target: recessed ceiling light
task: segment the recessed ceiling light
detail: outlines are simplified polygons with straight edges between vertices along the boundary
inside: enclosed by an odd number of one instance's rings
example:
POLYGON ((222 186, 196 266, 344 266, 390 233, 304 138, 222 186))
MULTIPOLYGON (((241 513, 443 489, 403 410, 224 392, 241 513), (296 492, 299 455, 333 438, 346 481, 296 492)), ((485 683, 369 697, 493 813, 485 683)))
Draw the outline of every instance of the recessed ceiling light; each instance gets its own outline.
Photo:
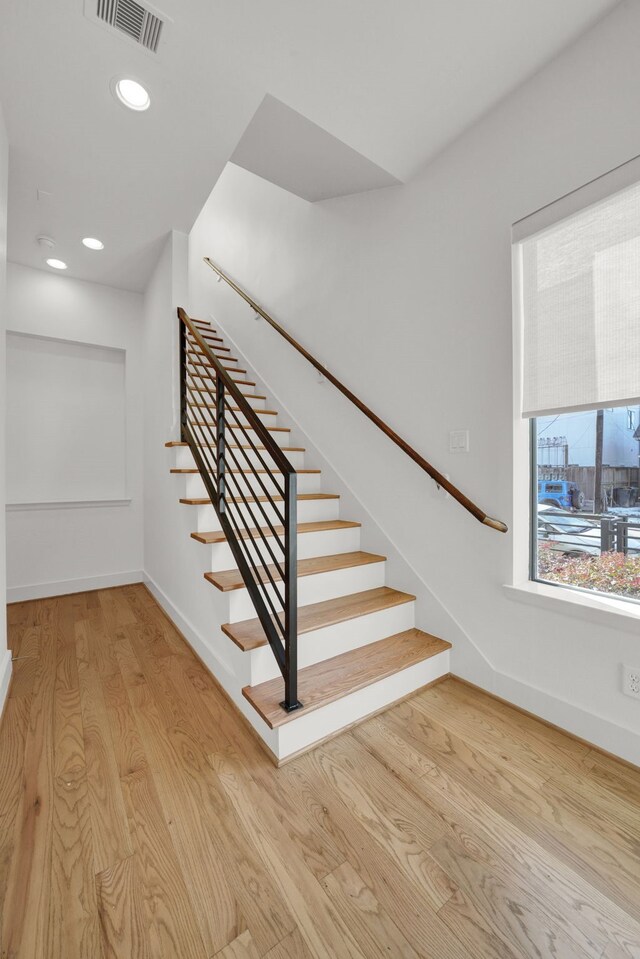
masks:
POLYGON ((67 265, 65 262, 55 258, 50 258, 46 260, 47 265, 55 269, 60 270, 67 270, 67 265))
POLYGON ((104 244, 97 238, 86 237, 81 241, 86 247, 92 250, 98 251, 104 249, 104 244))
POLYGON ((123 78, 115 81, 115 93, 119 100, 127 107, 136 111, 146 111, 150 105, 150 97, 147 91, 141 84, 134 80, 129 78, 123 78))

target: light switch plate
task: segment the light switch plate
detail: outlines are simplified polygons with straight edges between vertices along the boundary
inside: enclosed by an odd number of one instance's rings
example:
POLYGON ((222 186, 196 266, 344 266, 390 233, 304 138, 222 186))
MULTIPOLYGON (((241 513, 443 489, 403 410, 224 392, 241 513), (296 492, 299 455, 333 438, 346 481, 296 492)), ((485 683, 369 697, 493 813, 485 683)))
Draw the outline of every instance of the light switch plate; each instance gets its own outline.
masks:
POLYGON ((449 453, 469 453, 469 430, 454 430, 449 432, 449 453))

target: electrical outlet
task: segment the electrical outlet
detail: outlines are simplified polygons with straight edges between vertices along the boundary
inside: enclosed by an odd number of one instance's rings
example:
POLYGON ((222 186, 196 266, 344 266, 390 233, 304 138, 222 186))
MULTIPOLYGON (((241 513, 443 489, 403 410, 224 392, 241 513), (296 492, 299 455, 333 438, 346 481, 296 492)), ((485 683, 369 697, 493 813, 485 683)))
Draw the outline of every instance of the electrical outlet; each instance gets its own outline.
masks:
POLYGON ((640 668, 628 666, 623 664, 623 693, 634 698, 640 699, 640 668))

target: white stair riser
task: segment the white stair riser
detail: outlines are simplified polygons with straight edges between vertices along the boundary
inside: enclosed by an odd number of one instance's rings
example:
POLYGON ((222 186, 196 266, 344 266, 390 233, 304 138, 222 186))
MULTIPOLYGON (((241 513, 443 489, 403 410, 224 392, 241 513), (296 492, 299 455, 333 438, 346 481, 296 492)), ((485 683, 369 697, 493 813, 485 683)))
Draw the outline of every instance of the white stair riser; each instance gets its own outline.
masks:
MULTIPOLYGON (((174 447, 174 466, 177 468, 191 468, 195 467, 195 463, 189 447, 174 447)), ((295 451, 283 453, 295 469, 304 469, 304 452, 295 451)), ((245 451, 252 465, 259 469, 265 468, 264 464, 255 452, 249 449, 245 451)), ((263 449, 260 455, 268 467, 275 467, 271 458, 263 449)), ((233 452, 239 463, 247 463, 241 451, 234 448, 233 452)))
POLYGON ((173 447, 173 467, 179 469, 195 468, 195 463, 191 452, 188 447, 173 447))
MULTIPOLYGON (((330 499, 328 500, 319 500, 299 501, 297 505, 297 522, 314 522, 339 519, 339 499, 330 499)), ((217 530, 221 528, 217 515, 212 505, 195 506, 183 507, 197 510, 197 517, 195 530, 200 532, 217 530)), ((251 514, 245 506, 235 507, 242 513, 249 528, 253 528, 257 525, 254 517, 265 517, 258 504, 251 504, 251 514)), ((263 503, 263 508, 269 518, 274 525, 282 522, 280 517, 276 513, 274 507, 267 503, 263 503)), ((279 503, 278 507, 283 509, 283 503, 279 503)))
MULTIPOLYGON (((246 433, 233 422, 228 420, 227 423, 226 435, 227 441, 233 444, 245 446, 252 443, 257 446, 262 444, 262 440, 253 428, 247 428, 246 433)), ((270 431, 268 435, 280 446, 288 446, 292 445, 291 436, 290 432, 270 431)), ((207 435, 215 434, 216 427, 209 417, 198 415, 193 416, 195 422, 202 424, 204 430, 207 435)))
MULTIPOLYGON (((278 417, 270 416, 262 416, 262 412, 266 405, 266 400, 253 398, 245 393, 243 388, 243 397, 267 425, 278 425, 275 421, 278 417)), ((215 403, 212 403, 210 408, 214 416, 215 414, 215 403)), ((230 397, 230 401, 235 407, 236 403, 235 398, 230 397)), ((207 401, 207 397, 203 397, 197 402, 203 402, 207 401)), ((241 421, 244 414, 237 413, 241 421)), ((204 407, 198 406, 196 409, 203 411, 204 407)))
MULTIPOLYGON (((248 474, 233 472, 228 478, 227 487, 230 492, 238 488, 246 495, 265 495, 265 490, 272 495, 276 495, 284 486, 280 473, 275 479, 268 473, 260 473, 258 477, 248 474)), ((199 473, 185 476, 184 497, 195 498, 206 495, 206 488, 203 480, 199 473)), ((299 494, 320 492, 320 474, 308 474, 300 473, 297 477, 297 489, 299 494)))
MULTIPOLYGON (((195 420, 210 422, 215 418, 215 403, 212 401, 208 407, 196 406, 191 406, 191 414, 195 420)), ((280 425, 277 416, 259 409, 254 409, 256 414, 261 422, 267 427, 272 427, 280 425)), ((228 412, 228 425, 232 426, 236 425, 236 417, 238 422, 249 429, 249 425, 247 417, 244 413, 235 410, 232 412, 228 412)), ((231 397, 230 401, 235 407, 235 399, 231 397)), ((203 397, 199 402, 205 402, 207 398, 203 397)))
MULTIPOLYGON (((380 562, 344 569, 298 577, 298 604, 303 606, 383 586, 385 582, 385 562, 380 562)), ((234 623, 254 617, 256 612, 247 589, 243 588, 228 592, 229 602, 229 622, 234 623)), ((271 598, 274 610, 282 610, 282 603, 274 588, 270 584, 264 588, 271 598)), ((282 582, 277 582, 279 589, 284 592, 282 582)))
MULTIPOLYGON (((272 411, 268 412, 259 409, 254 410, 263 424, 268 427, 272 426, 287 425, 278 423, 278 414, 274 415, 272 411)), ((228 413, 230 423, 235 423, 235 416, 244 426, 248 426, 248 420, 245 414, 237 409, 228 413)), ((229 396, 229 402, 235 407, 236 405, 235 398, 229 396)))
MULTIPOLYGON (((360 546, 360 527, 297 534, 298 559, 305 559, 323 555, 331 555, 358 550, 360 546)), ((234 568, 236 564, 230 548, 226 542, 209 546, 201 545, 202 552, 207 552, 210 557, 207 569, 211 571, 216 571, 234 568)), ((250 542, 245 543, 246 547, 253 557, 257 559, 257 552, 250 542)), ((275 555, 279 557, 274 538, 269 536, 268 540, 275 555)), ((265 550, 264 541, 260 538, 260 543, 265 550)))
MULTIPOLYGON (((411 628, 415 625, 415 602, 409 602, 345 621, 300 635, 298 641, 298 656, 299 668, 317 663, 411 628)), ((251 677, 250 685, 255 685, 281 675, 274 656, 269 646, 264 646, 245 654, 251 657, 250 673, 251 677)))
POLYGON ((345 728, 403 698, 450 673, 449 650, 436 655, 326 706, 305 715, 301 713, 295 720, 284 725, 278 729, 278 759, 283 759, 340 730, 345 728))

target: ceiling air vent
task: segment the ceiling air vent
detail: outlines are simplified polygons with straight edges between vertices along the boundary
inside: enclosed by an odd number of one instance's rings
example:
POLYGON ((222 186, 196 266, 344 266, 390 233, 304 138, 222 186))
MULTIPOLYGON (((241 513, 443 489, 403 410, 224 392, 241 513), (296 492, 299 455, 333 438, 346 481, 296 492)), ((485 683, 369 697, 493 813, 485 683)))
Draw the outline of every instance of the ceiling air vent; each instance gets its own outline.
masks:
POLYGON ((163 25, 162 19, 134 0, 97 0, 97 18, 107 24, 118 29, 151 52, 156 53, 159 44, 163 25))

